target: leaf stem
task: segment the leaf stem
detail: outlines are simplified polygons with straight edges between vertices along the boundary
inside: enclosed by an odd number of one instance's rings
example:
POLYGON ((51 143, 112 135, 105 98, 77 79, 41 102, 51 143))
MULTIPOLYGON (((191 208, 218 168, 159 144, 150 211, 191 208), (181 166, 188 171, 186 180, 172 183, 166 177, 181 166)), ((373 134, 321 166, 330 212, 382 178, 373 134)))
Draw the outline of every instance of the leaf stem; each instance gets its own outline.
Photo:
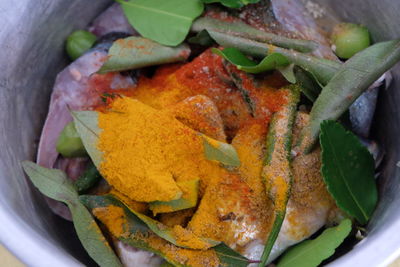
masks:
POLYGON ((269 257, 271 251, 280 231, 285 216, 285 212, 279 211, 275 213, 275 217, 271 232, 270 233, 266 242, 263 253, 260 260, 259 267, 264 267, 266 264, 269 257))

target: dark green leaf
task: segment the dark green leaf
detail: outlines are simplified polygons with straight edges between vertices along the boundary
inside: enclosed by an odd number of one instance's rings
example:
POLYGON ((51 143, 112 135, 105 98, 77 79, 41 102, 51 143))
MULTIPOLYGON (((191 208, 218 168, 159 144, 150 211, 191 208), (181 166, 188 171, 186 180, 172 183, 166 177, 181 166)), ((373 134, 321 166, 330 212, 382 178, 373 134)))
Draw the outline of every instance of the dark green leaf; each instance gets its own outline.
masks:
POLYGON ((214 31, 208 31, 211 37, 220 45, 226 48, 235 48, 239 50, 244 54, 260 58, 263 58, 268 55, 274 53, 278 53, 286 57, 288 61, 302 68, 312 74, 318 82, 320 84, 325 85, 329 82, 339 69, 341 67, 341 63, 316 57, 310 55, 271 45, 240 37, 237 37, 226 33, 222 33, 214 31))
POLYGON ((374 159, 365 146, 363 146, 354 134, 346 130, 339 124, 333 121, 324 121, 321 125, 321 131, 320 140, 322 151, 322 175, 330 193, 333 197, 340 208, 350 215, 356 218, 360 224, 366 224, 373 212, 377 203, 378 196, 377 189, 374 178, 374 159))
POLYGON ((78 194, 73 184, 67 177, 65 173, 60 170, 54 169, 46 169, 32 162, 25 161, 21 164, 35 186, 45 195, 58 201, 61 201, 67 204, 72 214, 73 223, 78 236, 83 246, 90 256, 101 266, 117 267, 122 266, 118 258, 113 251, 102 234, 100 228, 99 228, 89 212, 80 202, 78 198, 78 194))
POLYGON ((362 93, 367 89, 381 76, 392 67, 400 60, 400 40, 394 40, 392 41, 378 43, 360 52, 347 61, 338 71, 330 81, 323 89, 321 93, 315 102, 310 114, 310 126, 304 130, 304 137, 302 142, 302 146, 306 151, 310 151, 315 143, 318 137, 321 122, 325 120, 335 120, 339 118, 362 93))
POLYGON ((171 46, 176 46, 183 42, 186 37, 195 18, 202 14, 204 7, 200 0, 167 0, 131 0, 127 1, 121 0, 116 0, 122 7, 125 15, 132 26, 144 37, 155 41, 161 44, 171 46))
POLYGON ((90 162, 85 171, 74 183, 74 184, 78 191, 78 193, 82 193, 93 187, 96 183, 102 179, 102 177, 95 165, 91 162, 90 162))
POLYGON ((253 27, 239 20, 231 21, 226 21, 209 17, 201 17, 194 21, 191 30, 195 32, 207 31, 212 32, 223 33, 231 35, 231 36, 240 37, 264 43, 272 44, 277 46, 302 52, 310 52, 314 50, 318 47, 318 44, 312 41, 296 39, 292 39, 282 36, 266 32, 253 27))
POLYGON ((109 51, 107 60, 98 72, 99 73, 103 73, 136 69, 144 67, 170 63, 186 60, 190 54, 190 48, 185 44, 175 47, 170 47, 164 46, 145 38, 137 37, 130 37, 115 41, 109 51))
POLYGON ((233 250, 223 243, 222 243, 217 246, 213 248, 217 254, 221 262, 220 266, 229 267, 245 267, 249 264, 249 260, 237 252, 233 250))
POLYGON ((238 167, 240 166, 240 160, 237 153, 235 149, 232 145, 225 143, 221 142, 203 135, 203 141, 205 157, 209 160, 217 161, 227 166, 238 167))
POLYGON ((272 53, 266 57, 258 64, 254 62, 249 59, 238 50, 234 48, 226 48, 222 51, 213 47, 212 51, 217 54, 221 56, 236 66, 240 70, 250 73, 259 73, 276 69, 289 65, 289 61, 282 55, 278 53, 272 53))
POLYGON ((97 145, 99 136, 101 130, 98 126, 98 113, 94 111, 72 111, 71 114, 73 117, 75 124, 75 126, 90 157, 97 168, 99 168, 102 160, 102 152, 97 149, 97 145))
POLYGON ((315 267, 320 265, 322 261, 328 258, 334 254, 335 250, 344 240, 348 236, 352 229, 351 225, 351 221, 348 219, 344 219, 338 226, 327 229, 320 235, 316 238, 312 240, 307 240, 295 246, 287 251, 282 257, 278 263, 276 267, 315 267))
POLYGON ((97 39, 95 35, 87 31, 82 30, 78 30, 69 35, 66 42, 66 50, 68 55, 72 60, 76 60, 78 58, 93 46, 97 39))
MULTIPOLYGON (((106 207, 110 205, 114 205, 123 208, 126 222, 123 228, 129 231, 130 235, 125 234, 114 236, 124 243, 125 243, 134 247, 150 251, 162 257, 167 261, 175 266, 187 266, 163 253, 160 249, 155 247, 149 242, 147 242, 146 238, 137 238, 140 237, 145 237, 150 236, 152 232, 148 225, 141 220, 138 216, 133 213, 123 204, 110 196, 81 196, 80 199, 90 210, 99 207, 106 207)), ((213 248, 215 251, 221 262, 221 266, 231 267, 242 266, 247 266, 248 260, 225 245, 219 244, 213 248)), ((184 248, 174 247, 177 253, 181 250, 185 250, 184 248)), ((202 257, 200 250, 196 250, 199 252, 199 258, 202 257)), ((169 248, 174 245, 168 244, 169 248)), ((106 221, 104 221, 105 225, 108 226, 106 221)))
POLYGON ((220 3, 225 6, 231 8, 240 8, 246 5, 259 2, 261 0, 201 0, 202 2, 206 4, 213 3, 220 3))
POLYGON ((206 30, 203 30, 199 32, 198 31, 197 35, 192 37, 188 39, 188 42, 194 44, 198 44, 204 46, 211 46, 215 43, 214 41, 206 30))
POLYGON ((293 70, 293 64, 289 64, 289 61, 282 55, 278 53, 273 53, 264 58, 260 63, 256 63, 248 58, 237 49, 235 48, 226 48, 222 50, 211 48, 214 53, 219 55, 237 67, 238 69, 246 72, 255 74, 267 71, 276 70, 280 71, 283 76, 291 83, 295 83, 296 81, 293 70))
POLYGON ((60 170, 56 169, 48 169, 40 166, 32 162, 28 161, 22 162, 22 166, 25 171, 36 188, 38 188, 41 193, 55 200, 64 202, 64 203, 72 201, 78 197, 76 189, 72 183, 68 179, 65 173, 60 170))
POLYGON ((288 94, 288 102, 281 109, 273 115, 269 128, 266 143, 266 149, 265 164, 262 173, 262 177, 266 186, 266 192, 272 202, 274 211, 274 220, 272 228, 265 245, 259 266, 264 267, 266 264, 271 251, 280 231, 286 212, 287 203, 290 197, 291 187, 293 180, 290 166, 291 162, 292 135, 292 131, 300 95, 300 90, 294 85, 289 88, 280 90, 287 90, 288 94), (277 170, 281 170, 277 176, 277 170))

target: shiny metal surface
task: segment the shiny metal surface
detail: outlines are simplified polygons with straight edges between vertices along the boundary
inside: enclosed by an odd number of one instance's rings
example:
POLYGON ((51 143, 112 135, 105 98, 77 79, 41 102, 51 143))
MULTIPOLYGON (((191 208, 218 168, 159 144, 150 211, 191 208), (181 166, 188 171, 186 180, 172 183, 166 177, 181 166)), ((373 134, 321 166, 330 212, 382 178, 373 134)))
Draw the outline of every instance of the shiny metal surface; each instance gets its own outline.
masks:
MULTIPOLYGON (((47 109, 50 91, 56 74, 66 64, 63 46, 64 39, 73 29, 82 28, 111 1, 104 0, 28 0, 10 1, 0 0, 0 102, 0 214, 0 241, 28 266, 78 266, 90 263, 73 234, 71 225, 52 215, 37 192, 31 189, 20 168, 20 161, 24 159, 34 159, 37 141, 47 109)), ((400 159, 400 91, 396 88, 400 87, 400 67, 397 65, 393 85, 388 90, 381 92, 376 119, 373 131, 381 144, 385 147, 386 153, 382 175, 379 179, 380 187, 380 204, 368 228, 370 232, 367 238, 356 246, 353 250, 335 261, 331 266, 384 266, 395 258, 400 255, 400 208, 400 168, 395 165, 400 159)), ((400 37, 400 0, 350 0, 344 1, 320 0, 315 2, 328 6, 343 18, 350 21, 361 22, 369 27, 376 41, 400 37)))

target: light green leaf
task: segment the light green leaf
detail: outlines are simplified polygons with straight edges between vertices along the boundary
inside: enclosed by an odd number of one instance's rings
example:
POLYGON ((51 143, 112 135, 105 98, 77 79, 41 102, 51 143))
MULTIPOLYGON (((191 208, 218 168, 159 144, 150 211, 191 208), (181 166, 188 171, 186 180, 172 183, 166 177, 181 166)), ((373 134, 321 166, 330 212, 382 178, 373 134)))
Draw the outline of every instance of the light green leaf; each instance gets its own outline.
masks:
POLYGON ((307 152, 311 150, 318 138, 321 122, 325 120, 335 120, 339 118, 362 93, 366 90, 380 77, 400 60, 400 39, 386 42, 378 43, 360 52, 344 63, 329 82, 324 88, 315 102, 310 113, 310 125, 304 129, 303 134, 302 147, 307 152))
POLYGON ((300 99, 300 91, 298 87, 292 85, 288 88, 282 89, 287 91, 288 95, 288 102, 277 112, 273 116, 270 124, 266 141, 266 152, 263 170, 261 175, 266 187, 266 192, 273 204, 274 219, 272 227, 266 242, 259 267, 264 267, 268 260, 271 251, 280 231, 286 212, 287 203, 290 197, 291 187, 293 182, 293 178, 290 165, 291 165, 292 134, 295 117, 297 110, 297 105, 300 99), (276 175, 276 169, 280 169, 279 175, 276 175), (287 167, 282 169, 282 165, 287 167))
POLYGON ((236 48, 246 55, 247 55, 259 58, 263 58, 273 53, 279 53, 286 57, 288 61, 302 68, 313 75, 320 85, 326 85, 332 78, 341 66, 341 63, 325 59, 312 56, 304 53, 300 53, 292 50, 279 47, 248 39, 241 37, 234 36, 228 33, 223 33, 215 31, 208 31, 211 37, 220 45, 226 48, 236 48))
POLYGON ((203 31, 229 34, 231 36, 240 37, 264 43, 264 47, 267 44, 272 44, 277 46, 302 52, 311 52, 317 48, 318 44, 312 41, 306 40, 296 39, 292 39, 279 35, 274 34, 260 30, 249 25, 240 20, 226 21, 206 16, 205 17, 201 17, 195 20, 192 26, 191 30, 195 32, 199 32, 203 31))
POLYGON ((96 167, 99 168, 102 160, 102 153, 97 147, 98 140, 101 130, 98 126, 98 113, 94 111, 72 111, 71 114, 74 120, 75 126, 81 138, 86 150, 93 162, 96 167))
POLYGON ((363 146, 354 134, 346 130, 339 124, 333 121, 324 121, 321 125, 321 131, 320 140, 322 151, 322 172, 323 178, 331 195, 335 200, 338 206, 348 214, 356 218, 360 224, 366 224, 373 212, 376 206, 378 198, 378 193, 374 178, 374 159, 365 146, 363 146))
MULTIPOLYGON (((165 225, 145 215, 128 208, 125 204, 112 195, 107 195, 97 196, 85 195, 80 197, 81 202, 85 205, 91 210, 98 208, 103 208, 111 206, 115 206, 120 207, 123 209, 126 216, 140 221, 140 223, 146 225, 147 228, 158 236, 175 245, 181 247, 186 248, 197 249, 187 244, 181 244, 175 234, 173 230, 165 225)), ((202 242, 204 246, 211 247, 218 245, 220 243, 215 241, 207 239, 198 238, 198 242, 202 242)), ((127 221, 127 225, 123 228, 130 229, 131 227, 127 221)))
POLYGON ((225 6, 231 8, 240 8, 246 5, 259 2, 261 0, 202 0, 202 2, 206 4, 215 3, 220 3, 225 6))
POLYGON ((322 261, 328 258, 334 254, 335 250, 344 240, 348 236, 352 229, 351 225, 351 221, 348 219, 344 219, 338 226, 327 229, 320 235, 316 238, 312 240, 307 240, 295 246, 287 251, 282 257, 278 263, 276 267, 315 267, 319 266, 322 261))
POLYGON ((203 135, 203 141, 205 157, 209 160, 217 161, 227 166, 238 167, 240 166, 240 160, 238 155, 235 149, 232 145, 225 143, 221 142, 203 135))
POLYGON ((185 44, 175 47, 164 46, 145 38, 139 37, 129 37, 115 41, 109 50, 107 60, 98 72, 101 73, 130 70, 151 66, 182 61, 186 60, 190 54, 190 48, 185 44))
POLYGON ((186 37, 195 18, 202 14, 204 6, 200 0, 167 0, 131 0, 127 1, 121 0, 116 0, 121 5, 125 15, 132 26, 144 37, 152 40, 164 45, 175 46, 183 42, 186 37))
POLYGON ((68 179, 65 173, 60 170, 56 169, 48 169, 40 166, 32 162, 28 161, 23 161, 22 166, 25 171, 36 188, 38 188, 41 193, 55 200, 65 202, 71 201, 77 198, 78 196, 76 189, 72 183, 68 179))
POLYGON ((32 162, 24 161, 22 163, 22 167, 28 175, 35 186, 45 195, 55 200, 63 202, 68 205, 72 215, 74 227, 83 246, 90 256, 101 266, 119 267, 122 266, 118 258, 113 251, 102 234, 100 228, 99 228, 89 212, 80 202, 78 198, 78 194, 73 184, 61 170, 44 168, 32 162))
MULTIPOLYGON (((90 209, 105 207, 112 205, 117 206, 122 208, 124 212, 124 218, 125 222, 123 226, 124 230, 130 233, 128 236, 125 232, 119 235, 112 234, 119 240, 126 244, 155 253, 167 261, 175 266, 190 266, 175 259, 179 258, 179 253, 188 249, 185 248, 177 247, 172 244, 168 244, 168 248, 174 248, 177 257, 173 258, 161 251, 159 247, 155 247, 153 243, 147 241, 146 237, 151 236, 153 232, 145 222, 123 204, 111 196, 81 196, 80 198, 82 202, 90 209)), ((250 261, 245 258, 222 243, 210 249, 215 251, 220 261, 220 265, 228 267, 247 266, 250 261)), ((198 258, 204 257, 201 250, 189 250, 193 253, 199 252, 198 258)), ((109 222, 108 220, 102 221, 106 227, 110 227, 109 222)), ((164 229, 165 226, 161 227, 164 229)))

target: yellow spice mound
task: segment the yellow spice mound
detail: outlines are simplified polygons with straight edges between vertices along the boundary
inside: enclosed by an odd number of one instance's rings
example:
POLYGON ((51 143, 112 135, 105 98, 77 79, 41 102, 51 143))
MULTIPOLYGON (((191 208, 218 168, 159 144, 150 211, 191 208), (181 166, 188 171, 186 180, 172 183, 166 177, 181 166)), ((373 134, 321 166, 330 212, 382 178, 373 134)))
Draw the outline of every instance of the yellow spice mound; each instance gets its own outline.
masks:
POLYGON ((202 137, 196 132, 175 119, 172 115, 152 108, 135 99, 124 97, 115 100, 107 113, 99 113, 99 126, 102 130, 99 139, 98 147, 103 153, 103 160, 100 167, 100 171, 107 181, 117 190, 131 199, 139 202, 168 201, 180 198, 182 193, 175 181, 186 181, 201 178, 204 167, 205 162, 202 137))

